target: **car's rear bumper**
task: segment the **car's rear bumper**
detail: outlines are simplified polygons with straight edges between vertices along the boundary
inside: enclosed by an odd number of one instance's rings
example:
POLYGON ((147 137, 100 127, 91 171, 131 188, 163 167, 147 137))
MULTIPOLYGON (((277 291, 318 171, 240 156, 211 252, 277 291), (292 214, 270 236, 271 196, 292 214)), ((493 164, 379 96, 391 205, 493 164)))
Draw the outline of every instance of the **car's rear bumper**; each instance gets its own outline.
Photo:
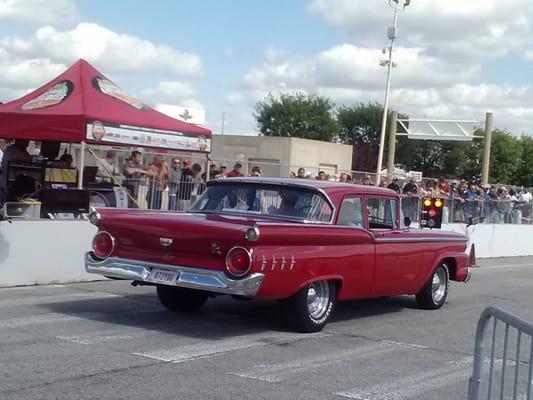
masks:
POLYGON ((108 277, 150 283, 155 283, 150 278, 151 271, 155 268, 161 270, 175 272, 179 275, 174 282, 165 284, 172 286, 176 286, 207 291, 211 292, 247 296, 255 296, 259 289, 264 278, 264 274, 260 273, 253 273, 241 279, 231 279, 222 271, 155 263, 112 257, 102 260, 98 260, 94 258, 91 252, 85 253, 85 268, 87 272, 99 274, 108 277))

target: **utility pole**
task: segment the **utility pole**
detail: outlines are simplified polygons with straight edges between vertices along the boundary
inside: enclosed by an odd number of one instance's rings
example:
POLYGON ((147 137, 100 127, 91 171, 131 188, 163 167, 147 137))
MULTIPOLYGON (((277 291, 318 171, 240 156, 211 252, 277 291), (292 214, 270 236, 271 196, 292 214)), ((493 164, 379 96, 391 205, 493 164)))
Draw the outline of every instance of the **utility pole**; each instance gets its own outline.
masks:
POLYGON ((375 185, 379 185, 380 181, 385 141, 386 127, 390 92, 392 69, 396 64, 392 62, 393 49, 396 38, 396 33, 398 14, 399 10, 404 10, 410 4, 410 0, 389 0, 389 5, 394 9, 393 24, 388 30, 387 35, 390 41, 389 47, 384 49, 384 53, 388 53, 388 60, 379 63, 382 66, 387 66, 387 73, 385 95, 382 120, 377 166, 375 185))
POLYGON ((493 120, 493 114, 489 112, 486 113, 485 130, 484 147, 483 151, 482 170, 481 177, 482 185, 487 185, 489 178, 490 157, 491 149, 491 144, 493 120))
POLYGON ((221 135, 224 135, 225 119, 225 112, 223 112, 222 115, 221 131, 221 135))

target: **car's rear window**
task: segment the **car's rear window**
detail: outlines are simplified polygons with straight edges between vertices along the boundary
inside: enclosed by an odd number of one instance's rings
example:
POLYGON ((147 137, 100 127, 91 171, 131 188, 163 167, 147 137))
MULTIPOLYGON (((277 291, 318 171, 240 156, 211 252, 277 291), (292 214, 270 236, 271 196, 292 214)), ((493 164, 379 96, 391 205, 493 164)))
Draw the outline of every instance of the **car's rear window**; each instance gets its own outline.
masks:
POLYGON ((255 215, 279 216, 317 222, 327 222, 331 220, 333 209, 324 196, 319 192, 297 187, 248 183, 226 184, 228 183, 210 185, 192 207, 190 211, 232 213, 243 213, 255 215))

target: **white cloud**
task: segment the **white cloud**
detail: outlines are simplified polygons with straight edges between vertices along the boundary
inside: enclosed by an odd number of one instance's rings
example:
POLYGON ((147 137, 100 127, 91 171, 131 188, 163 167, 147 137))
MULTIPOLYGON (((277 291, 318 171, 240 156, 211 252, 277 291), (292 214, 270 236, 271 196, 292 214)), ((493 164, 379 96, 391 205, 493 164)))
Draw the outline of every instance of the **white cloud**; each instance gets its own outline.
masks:
MULTIPOLYGON (((413 1, 409 7, 399 15, 399 42, 406 46, 426 48, 430 54, 438 54, 469 59, 490 58, 504 55, 514 50, 522 48, 528 44, 531 31, 531 20, 533 16, 533 3, 529 0, 448 0, 444 1, 428 0, 413 1)), ((323 16, 330 23, 341 27, 367 45, 378 46, 386 43, 385 31, 392 21, 392 11, 388 6, 386 1, 340 0, 312 0, 308 8, 310 12, 323 16)))
POLYGON ((0 20, 17 22, 21 21, 25 22, 46 23, 50 23, 68 21, 74 20, 78 15, 76 5, 70 0, 0 0, 0 20))
POLYGON ((0 40, 0 47, 17 57, 37 58, 48 59, 58 62, 69 64, 80 58, 85 58, 90 62, 98 64, 104 71, 115 72, 122 72, 164 73, 171 76, 182 75, 195 75, 201 73, 202 65, 199 56, 181 51, 167 46, 157 45, 149 41, 127 34, 120 34, 93 23, 81 23, 71 30, 60 31, 51 26, 46 26, 39 29, 29 38, 9 37, 0 40))
POLYGON ((147 89, 142 92, 142 99, 153 104, 160 103, 185 107, 199 108, 203 108, 201 104, 196 99, 195 91, 190 84, 179 81, 162 81, 154 88, 147 89))

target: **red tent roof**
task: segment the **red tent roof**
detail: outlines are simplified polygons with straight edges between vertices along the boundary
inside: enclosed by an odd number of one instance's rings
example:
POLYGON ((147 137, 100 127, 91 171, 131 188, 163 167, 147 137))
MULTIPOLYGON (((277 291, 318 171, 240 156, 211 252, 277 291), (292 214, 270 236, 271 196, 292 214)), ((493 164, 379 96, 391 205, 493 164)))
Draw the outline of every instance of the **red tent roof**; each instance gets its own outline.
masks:
POLYGON ((97 120, 105 125, 135 127, 142 129, 166 131, 170 134, 211 137, 211 131, 207 129, 175 119, 159 112, 123 92, 111 81, 86 61, 81 59, 56 78, 28 95, 8 103, 0 105, 0 138, 25 138, 31 140, 50 140, 66 142, 80 142, 86 140, 87 124, 97 120))

